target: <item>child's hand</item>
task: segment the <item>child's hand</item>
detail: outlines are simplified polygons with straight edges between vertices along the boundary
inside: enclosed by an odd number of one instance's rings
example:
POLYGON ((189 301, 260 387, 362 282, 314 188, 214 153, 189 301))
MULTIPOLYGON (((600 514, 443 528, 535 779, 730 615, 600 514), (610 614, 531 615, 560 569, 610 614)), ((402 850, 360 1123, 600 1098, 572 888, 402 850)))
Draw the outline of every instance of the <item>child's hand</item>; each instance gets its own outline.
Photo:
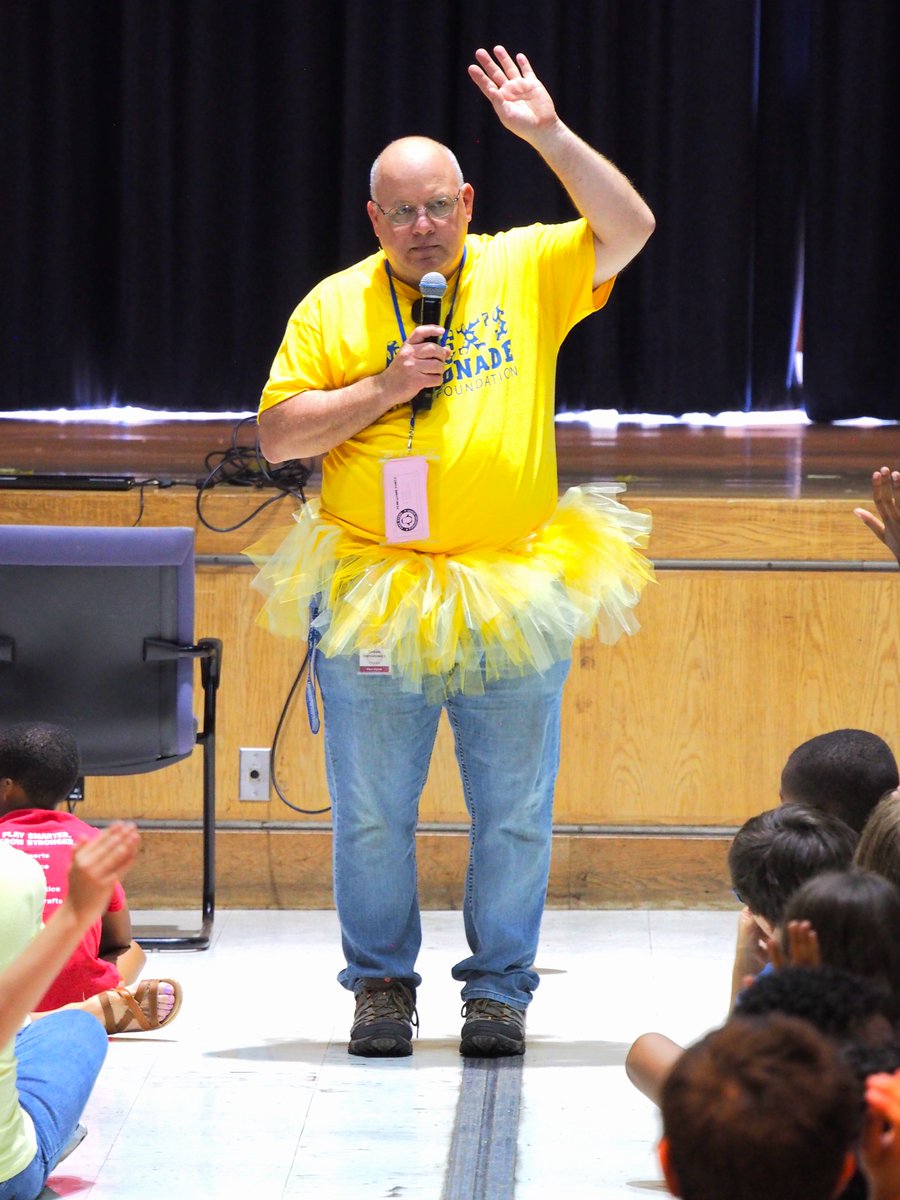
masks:
POLYGON ((767 962, 767 933, 746 905, 741 911, 738 918, 738 928, 735 961, 742 973, 757 975, 767 962))
POLYGON ((777 935, 771 935, 765 939, 765 944, 769 962, 775 970, 781 969, 790 964, 782 948, 781 941, 777 935))
POLYGON ((809 921, 789 921, 787 928, 787 933, 789 949, 789 958, 792 965, 808 967, 819 967, 822 962, 820 949, 816 932, 809 921))
POLYGON ((893 1124, 900 1124, 900 1071, 893 1074, 881 1073, 872 1075, 867 1078, 865 1095, 866 1101, 870 1109, 878 1113, 885 1119, 893 1124))
POLYGON ((819 967, 822 962, 817 934, 809 921, 790 921, 785 929, 786 951, 781 939, 773 937, 768 940, 768 949, 770 961, 776 970, 788 965, 807 967, 819 967))
POLYGON ((865 1098, 869 1109, 860 1143, 861 1165, 869 1185, 869 1195, 877 1200, 883 1200, 896 1196, 900 1182, 900 1145, 897 1138, 897 1126, 900 1121, 900 1072, 893 1074, 876 1074, 866 1079, 865 1098))
POLYGON ((105 912, 116 881, 127 873, 136 857, 140 836, 136 827, 130 823, 117 822, 104 830, 95 838, 81 843, 75 848, 70 866, 67 902, 79 920, 91 924, 105 912))

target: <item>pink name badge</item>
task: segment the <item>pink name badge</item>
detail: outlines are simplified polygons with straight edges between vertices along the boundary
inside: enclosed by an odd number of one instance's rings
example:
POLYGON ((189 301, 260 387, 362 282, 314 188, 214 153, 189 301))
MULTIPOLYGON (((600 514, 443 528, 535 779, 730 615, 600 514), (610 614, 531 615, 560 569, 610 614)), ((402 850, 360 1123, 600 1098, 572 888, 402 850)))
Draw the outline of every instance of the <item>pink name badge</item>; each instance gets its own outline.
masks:
POLYGON ((426 540, 429 536, 429 523, 427 493, 427 462, 423 456, 408 456, 403 458, 386 460, 383 465, 383 477, 386 543, 390 544, 426 540))

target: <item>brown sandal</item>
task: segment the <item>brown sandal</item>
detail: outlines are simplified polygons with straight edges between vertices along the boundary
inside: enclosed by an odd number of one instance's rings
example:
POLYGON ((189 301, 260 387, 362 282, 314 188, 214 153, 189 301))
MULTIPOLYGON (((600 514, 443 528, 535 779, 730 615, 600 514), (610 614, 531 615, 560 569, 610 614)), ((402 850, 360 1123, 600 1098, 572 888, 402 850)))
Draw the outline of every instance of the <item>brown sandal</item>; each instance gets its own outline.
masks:
POLYGON ((152 1031, 169 1025, 180 1009, 183 997, 181 985, 172 979, 153 979, 139 983, 133 993, 123 985, 98 995, 106 1031, 111 1036, 124 1033, 152 1031), (168 983, 174 991, 174 1002, 171 1011, 163 1018, 159 1017, 158 997, 160 983, 168 983), (110 995, 116 995, 125 1003, 126 1010, 117 1020, 110 995), (149 1016, 140 1005, 149 997, 149 1016))

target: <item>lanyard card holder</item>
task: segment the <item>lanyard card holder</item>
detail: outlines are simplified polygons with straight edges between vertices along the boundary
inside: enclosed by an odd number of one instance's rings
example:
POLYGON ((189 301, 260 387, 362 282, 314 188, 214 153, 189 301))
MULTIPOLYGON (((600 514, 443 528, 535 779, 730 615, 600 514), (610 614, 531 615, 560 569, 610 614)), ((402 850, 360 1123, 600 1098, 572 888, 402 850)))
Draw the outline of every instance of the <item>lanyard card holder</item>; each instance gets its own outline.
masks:
POLYGON ((427 490, 427 460, 422 456, 410 455, 405 457, 386 460, 383 464, 385 535, 387 544, 398 544, 410 541, 425 541, 430 535, 427 490))

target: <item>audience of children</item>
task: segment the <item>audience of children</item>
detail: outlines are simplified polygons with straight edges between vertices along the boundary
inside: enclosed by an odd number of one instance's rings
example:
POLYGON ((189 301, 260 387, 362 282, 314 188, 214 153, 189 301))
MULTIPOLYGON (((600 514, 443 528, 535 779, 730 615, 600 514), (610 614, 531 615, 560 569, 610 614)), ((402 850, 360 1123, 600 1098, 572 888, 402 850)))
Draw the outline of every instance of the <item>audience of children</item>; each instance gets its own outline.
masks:
MULTIPOLYGON (((74 845, 97 834, 96 830, 72 814, 60 809, 80 774, 80 755, 73 735, 65 728, 52 724, 32 723, 15 725, 0 732, 0 839, 25 852, 43 867, 46 878, 45 921, 65 901, 68 867, 74 845)), ((181 986, 172 979, 142 981, 132 992, 126 985, 135 983, 147 959, 131 935, 131 922, 124 890, 117 884, 106 911, 89 929, 65 966, 36 1004, 36 1015, 73 1005, 86 1010, 102 1022, 108 1034, 142 1032, 167 1026, 176 1017, 182 998, 181 986)))
MULTIPOLYGON (((744 907, 740 919, 732 987, 732 1000, 748 978, 764 968, 769 956, 759 946, 766 945, 779 925, 790 894, 800 883, 822 872, 850 866, 857 835, 835 816, 797 805, 774 808, 749 819, 736 834, 729 852, 728 862, 733 887, 744 907)), ((631 1082, 657 1104, 663 1081, 684 1048, 660 1032, 641 1034, 629 1049, 624 1066, 631 1082)))
MULTIPOLYGON (((778 850, 787 848, 790 864, 798 846, 773 838, 769 813, 742 828, 728 859, 737 896, 745 903, 735 968, 737 982, 763 930, 775 970, 755 976, 734 998, 734 1012, 725 1025, 683 1052, 673 1042, 656 1049, 661 1075, 634 1079, 661 1104, 663 1123, 660 1158, 671 1193, 689 1200, 752 1200, 763 1194, 772 1198, 900 1200, 900 1043, 897 1032, 900 1001, 900 800, 896 760, 884 740, 862 730, 837 730, 806 741, 791 754, 781 775, 782 804, 798 804, 839 817, 860 836, 852 868, 811 872, 805 883, 788 872, 778 850), (768 918, 763 910, 769 894, 776 902, 768 918)), ((876 515, 861 507, 856 513, 900 563, 900 472, 883 467, 872 478, 876 515)))
POLYGON ((37 1200, 55 1166, 83 1134, 77 1124, 107 1053, 108 1037, 90 1014, 70 1008, 23 1026, 33 1008, 62 969, 88 929, 100 920, 119 877, 128 871, 137 853, 138 837, 135 827, 117 822, 92 839, 79 845, 72 854, 65 898, 42 929, 45 883, 44 870, 30 857, 6 843, 0 843, 0 1200, 37 1200))
MULTIPOLYGON (((808 969, 814 978, 789 1013, 815 1023, 816 1005, 845 1010, 852 998, 861 1003, 873 987, 882 996, 879 1014, 858 1013, 869 1025, 847 1036, 855 1044, 851 1050, 865 1070, 892 1071, 900 1066, 897 1032, 900 1005, 900 890, 887 876, 894 842, 890 819, 900 804, 890 793, 897 787, 896 760, 883 739, 858 730, 838 730, 802 744, 789 758, 782 776, 782 806, 749 819, 736 835, 727 859, 735 894, 743 904, 733 976, 732 1000, 735 1014, 762 1012, 787 986, 798 986, 788 973, 808 969), (857 832, 877 805, 882 817, 860 855, 857 832), (860 862, 871 866, 873 843, 877 847, 884 875, 861 869, 860 862), (768 956, 777 969, 774 977, 765 975, 768 956), (851 974, 846 977, 827 973, 834 968, 851 974)), ((683 1048, 660 1033, 639 1036, 626 1057, 626 1072, 637 1088, 661 1105, 666 1086, 685 1056, 683 1048)), ((866 1184, 857 1173, 846 1192, 847 1198, 866 1195, 866 1184)), ((729 1191, 682 1191, 686 1197, 725 1196, 729 1191)))

